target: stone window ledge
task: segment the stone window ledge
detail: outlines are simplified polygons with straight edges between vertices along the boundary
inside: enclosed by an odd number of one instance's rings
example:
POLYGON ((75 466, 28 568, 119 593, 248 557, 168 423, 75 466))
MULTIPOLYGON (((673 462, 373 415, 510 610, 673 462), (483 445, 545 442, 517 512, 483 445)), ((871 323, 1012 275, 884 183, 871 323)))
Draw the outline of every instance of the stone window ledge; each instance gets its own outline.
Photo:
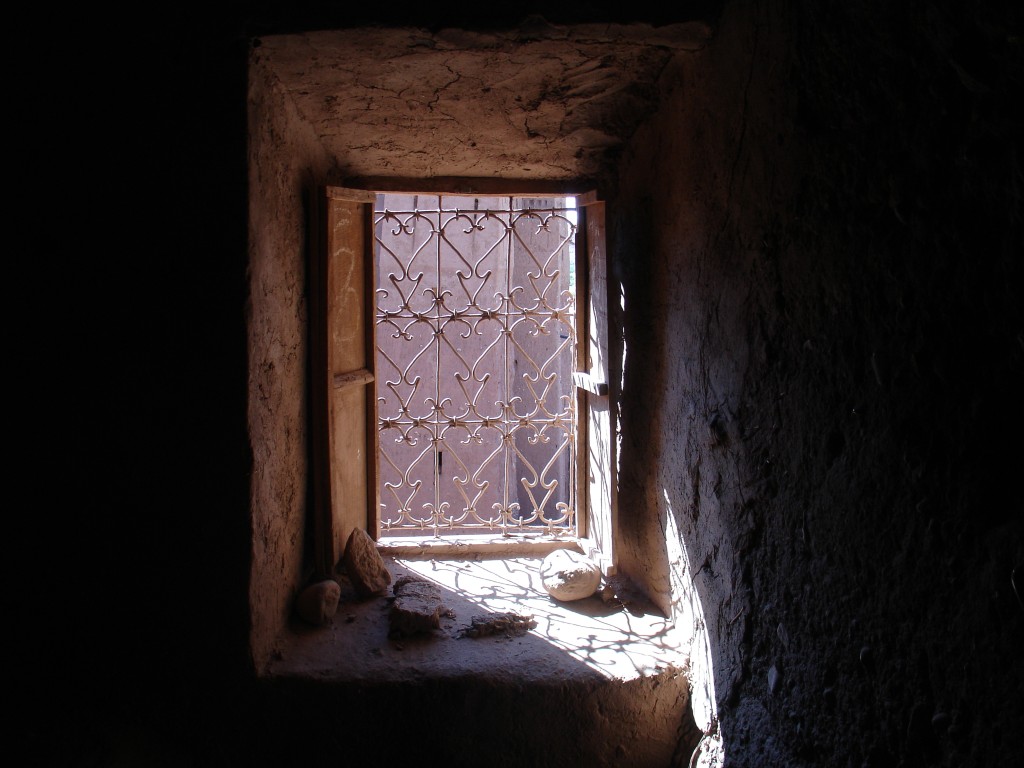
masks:
POLYGON ((456 557, 382 555, 394 581, 406 576, 424 579, 437 585, 447 612, 441 615, 439 628, 411 636, 394 635, 390 621, 392 590, 363 600, 341 576, 342 595, 336 613, 324 627, 309 626, 297 618, 281 639, 263 676, 269 678, 307 678, 340 682, 372 679, 377 682, 483 676, 517 683, 581 679, 626 681, 649 677, 670 678, 681 675, 687 650, 672 624, 643 598, 612 582, 591 597, 569 602, 556 601, 546 592, 539 576, 543 555, 520 557, 476 555, 456 557), (470 633, 474 619, 502 614, 530 617, 537 625, 525 632, 470 633))

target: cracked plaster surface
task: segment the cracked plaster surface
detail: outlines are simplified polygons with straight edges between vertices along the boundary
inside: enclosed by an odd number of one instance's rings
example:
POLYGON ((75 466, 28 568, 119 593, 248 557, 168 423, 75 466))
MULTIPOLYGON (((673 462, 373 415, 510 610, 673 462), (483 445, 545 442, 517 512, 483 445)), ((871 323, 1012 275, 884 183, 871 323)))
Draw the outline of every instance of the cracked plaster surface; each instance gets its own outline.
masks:
POLYGON ((701 50, 711 34, 706 24, 696 22, 655 27, 645 24, 556 27, 537 19, 508 32, 483 33, 451 29, 434 32, 413 28, 362 28, 264 37, 253 47, 253 67, 266 72, 294 104, 299 115, 312 126, 326 150, 350 176, 491 176, 561 180, 597 177, 646 116, 657 108, 659 75, 674 58, 701 50))

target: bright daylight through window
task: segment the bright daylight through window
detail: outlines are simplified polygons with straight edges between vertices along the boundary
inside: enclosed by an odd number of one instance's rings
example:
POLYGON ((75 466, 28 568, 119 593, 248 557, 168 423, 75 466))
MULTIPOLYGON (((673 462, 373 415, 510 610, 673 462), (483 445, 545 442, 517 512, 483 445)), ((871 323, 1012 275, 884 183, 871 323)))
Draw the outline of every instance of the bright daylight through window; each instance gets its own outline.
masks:
POLYGON ((311 323, 314 513, 318 567, 329 573, 357 527, 393 551, 405 546, 520 547, 576 542, 608 563, 613 544, 615 479, 608 363, 607 286, 604 247, 604 205, 594 193, 492 191, 454 194, 327 187, 317 211, 320 242, 311 265, 311 323))
POLYGON ((574 198, 459 197, 443 195, 378 195, 374 214, 376 399, 379 440, 377 476, 381 535, 575 535, 577 525, 575 480, 577 403, 572 378, 577 359, 575 270, 577 218, 574 198))

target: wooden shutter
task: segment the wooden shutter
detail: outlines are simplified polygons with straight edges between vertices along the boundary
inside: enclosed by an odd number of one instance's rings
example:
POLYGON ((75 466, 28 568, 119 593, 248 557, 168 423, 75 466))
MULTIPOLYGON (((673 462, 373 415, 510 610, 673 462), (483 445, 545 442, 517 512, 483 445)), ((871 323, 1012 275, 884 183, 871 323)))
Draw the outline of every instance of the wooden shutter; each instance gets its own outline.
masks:
POLYGON ((316 570, 323 576, 331 575, 342 555, 349 536, 355 527, 371 530, 376 510, 376 444, 374 382, 372 220, 373 193, 328 186, 318 200, 315 228, 320 232, 319 247, 315 248, 311 276, 311 336, 313 472, 316 570))
POLYGON ((577 401, 580 417, 578 455, 582 471, 578 473, 578 497, 582 511, 581 534, 587 539, 606 572, 613 570, 613 537, 616 509, 615 451, 610 378, 608 306, 609 289, 607 277, 605 204, 594 192, 576 197, 581 219, 581 233, 577 254, 578 316, 577 373, 573 376, 577 387, 577 401))

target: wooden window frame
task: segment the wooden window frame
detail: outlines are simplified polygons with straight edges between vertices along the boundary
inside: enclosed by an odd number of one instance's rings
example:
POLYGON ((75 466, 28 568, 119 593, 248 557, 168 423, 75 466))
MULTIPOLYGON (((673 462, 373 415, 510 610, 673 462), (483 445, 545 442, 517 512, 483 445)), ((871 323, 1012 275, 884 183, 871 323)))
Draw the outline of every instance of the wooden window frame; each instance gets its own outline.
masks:
MULTIPOLYGON (((378 445, 374 359, 374 307, 373 208, 377 193, 434 194, 534 197, 574 197, 580 217, 576 253, 577 297, 577 357, 573 377, 577 399, 577 543, 609 573, 614 570, 616 514, 615 478, 614 399, 608 351, 608 296, 605 203, 597 193, 555 183, 519 184, 490 180, 439 179, 410 182, 366 179, 318 189, 311 222, 310 307, 310 342, 314 568, 321 576, 333 574, 353 529, 362 528, 376 540, 379 536, 379 499, 376 476, 378 445)), ((460 551, 473 552, 472 544, 460 551)))

